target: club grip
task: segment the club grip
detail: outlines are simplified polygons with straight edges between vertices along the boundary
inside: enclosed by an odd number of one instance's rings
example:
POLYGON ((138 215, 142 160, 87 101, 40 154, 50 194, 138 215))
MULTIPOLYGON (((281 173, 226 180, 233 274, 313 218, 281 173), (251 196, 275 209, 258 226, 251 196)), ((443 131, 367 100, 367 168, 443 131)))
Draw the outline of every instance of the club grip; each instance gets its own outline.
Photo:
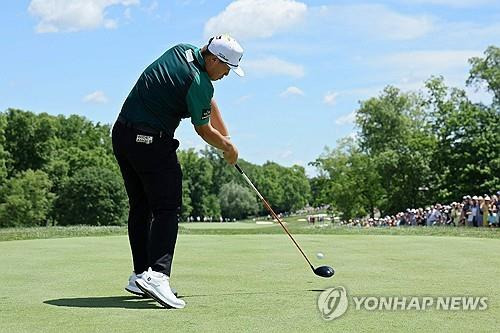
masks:
POLYGON ((238 164, 235 164, 235 168, 241 173, 239 174, 243 174, 243 171, 238 164))

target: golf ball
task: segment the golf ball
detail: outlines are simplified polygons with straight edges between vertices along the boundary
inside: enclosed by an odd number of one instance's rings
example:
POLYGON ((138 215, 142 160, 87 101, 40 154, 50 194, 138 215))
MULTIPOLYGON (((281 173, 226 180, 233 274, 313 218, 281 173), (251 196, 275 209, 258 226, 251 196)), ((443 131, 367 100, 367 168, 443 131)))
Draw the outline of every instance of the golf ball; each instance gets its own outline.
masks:
POLYGON ((323 259, 324 258, 324 254, 320 252, 319 251, 316 255, 317 258, 319 259, 323 259))

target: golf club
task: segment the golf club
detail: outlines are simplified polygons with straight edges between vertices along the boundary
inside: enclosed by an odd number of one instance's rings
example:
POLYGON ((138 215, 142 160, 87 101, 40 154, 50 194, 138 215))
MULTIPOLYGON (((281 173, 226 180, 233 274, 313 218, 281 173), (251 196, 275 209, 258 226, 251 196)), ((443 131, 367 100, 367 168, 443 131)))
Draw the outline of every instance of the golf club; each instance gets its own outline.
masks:
POLYGON ((235 164, 236 169, 240 172, 246 181, 250 186, 254 190, 274 219, 276 219, 296 246, 309 265, 313 272, 317 275, 326 278, 332 277, 334 275, 334 271, 332 267, 326 266, 322 266, 314 268, 310 261, 290 233, 281 220, 276 214, 268 203, 253 184, 238 164, 235 164))

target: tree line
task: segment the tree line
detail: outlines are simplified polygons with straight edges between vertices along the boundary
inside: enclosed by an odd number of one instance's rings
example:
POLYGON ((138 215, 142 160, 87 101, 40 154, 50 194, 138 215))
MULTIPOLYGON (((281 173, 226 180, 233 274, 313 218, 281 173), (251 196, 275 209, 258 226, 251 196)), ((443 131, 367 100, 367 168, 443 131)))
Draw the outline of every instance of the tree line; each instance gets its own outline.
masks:
MULTIPOLYGON (((15 109, 9 109, 0 114, 0 227, 17 226, 61 225, 85 224, 96 225, 121 225, 126 223, 128 208, 127 198, 119 168, 113 156, 109 125, 92 122, 78 115, 64 116, 53 116, 46 113, 36 114, 32 112, 15 109)), ((183 172, 183 202, 180 219, 186 220, 191 216, 218 220, 222 217, 240 219, 251 215, 264 214, 264 210, 237 171, 229 166, 215 149, 207 148, 199 153, 192 149, 179 151, 178 156, 183 172)), ((277 210, 282 212, 296 210, 303 207, 309 201, 310 187, 303 167, 295 166, 288 168, 269 161, 261 166, 241 160, 241 164, 266 196, 273 202, 277 210)))
MULTIPOLYGON (((272 161, 259 166, 241 159, 239 163, 277 212, 293 212, 307 205, 328 207, 345 219, 374 213, 390 214, 412 207, 419 207, 440 201, 455 201, 464 195, 474 193, 489 193, 500 189, 500 49, 491 45, 482 56, 470 59, 471 67, 467 85, 492 93, 493 99, 489 105, 472 102, 464 90, 446 86, 442 77, 430 77, 422 91, 404 92, 393 86, 386 87, 379 96, 362 101, 356 112, 357 135, 339 140, 333 149, 327 147, 322 155, 310 164, 317 168, 318 175, 308 179, 302 166, 283 167, 272 161)), ((0 227, 19 226, 87 224, 94 225, 121 225, 127 222, 128 203, 120 173, 112 151, 109 124, 94 123, 78 115, 58 116, 15 109, 9 109, 0 113, 0 227)), ((240 218, 267 213, 237 171, 228 166, 216 150, 208 147, 198 152, 192 149, 179 151, 178 156, 183 172, 183 202, 180 219, 186 220, 190 217, 240 218)))
POLYGON ((490 92, 494 96, 490 105, 472 102, 465 90, 446 86, 443 77, 432 77, 426 81, 424 89, 416 92, 404 92, 393 86, 386 87, 380 95, 361 102, 356 114, 356 125, 359 130, 355 138, 342 138, 334 149, 328 149, 311 164, 319 169, 319 175, 311 180, 313 205, 329 204, 341 211, 344 219, 375 214, 378 210, 383 215, 390 214, 439 202, 461 201, 463 195, 494 193, 500 189, 500 51, 498 47, 490 46, 484 53, 484 57, 476 57, 469 60, 471 67, 466 85, 490 92))

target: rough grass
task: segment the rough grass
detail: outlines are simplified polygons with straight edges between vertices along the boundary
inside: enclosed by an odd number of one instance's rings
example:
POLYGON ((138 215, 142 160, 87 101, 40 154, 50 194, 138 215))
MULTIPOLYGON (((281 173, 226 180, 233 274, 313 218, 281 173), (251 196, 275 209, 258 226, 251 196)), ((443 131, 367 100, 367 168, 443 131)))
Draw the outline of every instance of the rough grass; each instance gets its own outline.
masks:
POLYGON ((14 228, 0 228, 0 241, 36 239, 61 238, 75 237, 98 236, 123 235, 127 235, 127 228, 123 226, 76 226, 54 227, 48 227, 14 228))
MULTIPOLYGON (((367 228, 331 226, 312 226, 305 223, 292 220, 287 223, 290 231, 294 234, 359 235, 396 235, 419 236, 441 236, 487 238, 500 239, 500 228, 488 228, 420 227, 382 228, 367 228)), ((69 227, 44 227, 22 228, 0 228, 0 241, 17 240, 95 236, 127 235, 127 226, 67 226, 69 227)), ((240 222, 220 223, 180 223, 179 234, 224 235, 265 234, 280 234, 284 232, 278 224, 272 225, 258 225, 252 221, 244 221, 240 222)))

